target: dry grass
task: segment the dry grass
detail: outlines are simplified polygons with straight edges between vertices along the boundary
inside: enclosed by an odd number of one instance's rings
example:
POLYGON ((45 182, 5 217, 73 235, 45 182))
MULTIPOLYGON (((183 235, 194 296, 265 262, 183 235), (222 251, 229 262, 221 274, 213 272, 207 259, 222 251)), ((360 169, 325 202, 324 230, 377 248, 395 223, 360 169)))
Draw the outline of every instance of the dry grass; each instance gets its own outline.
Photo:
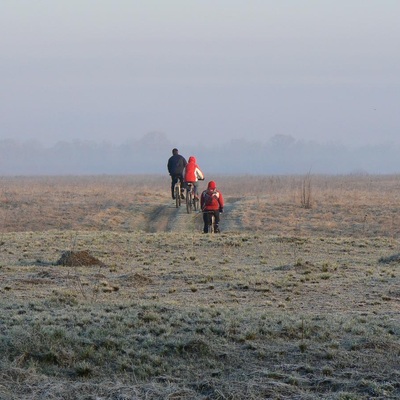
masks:
POLYGON ((215 177, 227 200, 221 235, 202 235, 200 217, 175 208, 168 196, 169 183, 166 177, 127 177, 3 178, 1 195, 0 276, 1 307, 0 334, 0 399, 397 399, 400 391, 398 360, 400 355, 400 296, 397 204, 400 182, 399 176, 377 177, 311 177, 313 208, 305 209, 301 203, 302 177, 215 177), (85 252, 101 261, 96 265, 56 265, 65 251, 85 252))

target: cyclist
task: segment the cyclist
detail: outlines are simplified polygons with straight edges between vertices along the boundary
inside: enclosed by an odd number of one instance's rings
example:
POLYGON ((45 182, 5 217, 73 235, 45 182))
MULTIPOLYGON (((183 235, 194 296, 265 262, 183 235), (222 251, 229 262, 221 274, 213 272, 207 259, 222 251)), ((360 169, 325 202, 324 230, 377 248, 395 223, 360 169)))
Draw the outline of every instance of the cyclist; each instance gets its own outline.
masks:
POLYGON ((185 158, 179 154, 177 147, 172 150, 172 156, 168 160, 167 165, 168 171, 171 177, 171 190, 172 198, 175 199, 174 190, 175 185, 179 180, 181 184, 181 198, 184 199, 184 185, 183 172, 187 164, 187 162, 185 158))
POLYGON ((190 156, 188 160, 188 163, 185 168, 184 177, 185 184, 189 183, 193 184, 194 192, 194 196, 197 200, 198 198, 198 180, 204 180, 204 175, 202 171, 200 169, 196 162, 196 158, 194 156, 190 156))
POLYGON ((219 229, 220 215, 223 211, 224 205, 224 201, 223 196, 221 192, 217 190, 216 184, 214 181, 210 181, 206 190, 203 191, 201 196, 200 203, 203 214, 204 230, 203 228, 204 233, 208 233, 208 227, 211 221, 211 215, 213 214, 215 218, 215 228, 214 232, 219 233, 220 231, 219 229))

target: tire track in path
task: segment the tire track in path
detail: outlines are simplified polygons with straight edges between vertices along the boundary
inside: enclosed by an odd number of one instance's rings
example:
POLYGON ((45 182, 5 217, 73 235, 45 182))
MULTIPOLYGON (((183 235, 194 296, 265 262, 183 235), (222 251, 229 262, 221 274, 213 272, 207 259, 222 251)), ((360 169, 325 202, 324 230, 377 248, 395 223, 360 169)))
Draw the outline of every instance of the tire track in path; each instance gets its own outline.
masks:
POLYGON ((169 207, 165 205, 156 206, 150 207, 147 211, 148 216, 146 225, 147 225, 145 230, 148 232, 153 233, 166 231, 170 218, 172 218, 172 212, 173 210, 169 207))
POLYGON ((175 204, 171 205, 167 205, 162 205, 153 207, 148 210, 147 232, 153 233, 158 232, 186 232, 201 229, 201 214, 194 212, 190 214, 187 213, 184 203, 180 208, 176 208, 175 204))

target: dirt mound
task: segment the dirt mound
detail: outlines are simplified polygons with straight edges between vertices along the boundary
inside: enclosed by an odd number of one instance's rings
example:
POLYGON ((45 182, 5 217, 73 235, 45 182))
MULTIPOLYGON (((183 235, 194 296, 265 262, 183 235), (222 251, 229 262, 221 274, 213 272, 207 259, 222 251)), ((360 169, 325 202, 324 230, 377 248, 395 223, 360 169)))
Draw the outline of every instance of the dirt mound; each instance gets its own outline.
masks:
POLYGON ((71 266, 92 266, 94 265, 105 266, 105 264, 95 257, 91 255, 88 251, 84 250, 85 251, 67 251, 63 253, 60 258, 56 263, 56 265, 71 266))

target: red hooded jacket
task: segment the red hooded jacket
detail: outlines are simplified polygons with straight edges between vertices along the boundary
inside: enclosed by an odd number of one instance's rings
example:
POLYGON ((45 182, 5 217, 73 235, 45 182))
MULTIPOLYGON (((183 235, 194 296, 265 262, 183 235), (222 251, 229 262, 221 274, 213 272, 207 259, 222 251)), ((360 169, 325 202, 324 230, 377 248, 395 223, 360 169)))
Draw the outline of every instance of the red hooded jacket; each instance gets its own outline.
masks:
POLYGON ((211 211, 222 210, 224 206, 224 201, 222 193, 216 189, 216 185, 214 181, 209 181, 207 190, 203 191, 200 199, 201 209, 204 211, 211 211))
POLYGON ((188 160, 188 163, 185 168, 184 177, 185 182, 195 182, 199 180, 203 180, 204 176, 202 172, 198 166, 196 162, 196 158, 194 156, 190 156, 188 160))

